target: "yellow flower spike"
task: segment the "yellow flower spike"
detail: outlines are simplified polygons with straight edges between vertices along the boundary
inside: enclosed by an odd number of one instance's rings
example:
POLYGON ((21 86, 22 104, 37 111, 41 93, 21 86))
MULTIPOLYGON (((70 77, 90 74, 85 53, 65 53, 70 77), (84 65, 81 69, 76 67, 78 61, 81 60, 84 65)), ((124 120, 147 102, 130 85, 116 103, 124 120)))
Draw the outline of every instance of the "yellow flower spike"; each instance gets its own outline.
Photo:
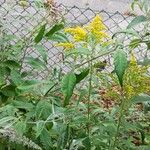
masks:
POLYGON ((102 18, 98 15, 97 14, 91 23, 90 22, 89 28, 91 28, 91 30, 95 31, 99 31, 106 30, 107 29, 103 22, 102 23, 102 18))
POLYGON ((71 33, 69 34, 73 35, 75 42, 82 41, 84 41, 86 38, 87 32, 82 28, 78 26, 74 28, 66 28, 65 31, 67 33, 71 33))
POLYGON ((91 23, 87 26, 85 28, 94 35, 98 43, 99 42, 100 42, 104 40, 104 39, 110 37, 104 32, 108 29, 107 28, 104 24, 101 17, 98 15, 96 15, 96 16, 91 23))
POLYGON ((59 43, 54 46, 62 47, 67 50, 73 49, 75 47, 73 43, 68 42, 64 43, 59 43))
POLYGON ((133 52, 131 52, 130 60, 130 64, 133 65, 137 65, 137 61, 135 56, 133 52))
POLYGON ((126 95, 128 99, 135 95, 135 92, 133 87, 129 85, 128 85, 125 87, 126 95))

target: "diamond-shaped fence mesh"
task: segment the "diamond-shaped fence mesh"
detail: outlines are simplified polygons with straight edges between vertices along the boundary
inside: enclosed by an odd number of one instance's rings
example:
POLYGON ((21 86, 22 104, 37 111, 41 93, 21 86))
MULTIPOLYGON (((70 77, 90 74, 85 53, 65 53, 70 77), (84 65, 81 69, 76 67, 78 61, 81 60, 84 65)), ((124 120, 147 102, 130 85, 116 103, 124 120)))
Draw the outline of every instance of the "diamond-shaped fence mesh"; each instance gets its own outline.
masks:
MULTIPOLYGON (((66 21, 66 25, 69 26, 83 25, 88 24, 90 20, 94 18, 96 14, 100 14, 102 16, 104 23, 108 28, 108 33, 110 36, 116 32, 120 29, 122 29, 126 28, 128 24, 131 20, 133 16, 125 16, 122 14, 118 12, 113 13, 109 13, 103 10, 99 11, 96 11, 89 8, 83 9, 79 8, 75 6, 71 7, 67 7, 61 4, 62 5, 55 6, 54 9, 52 4, 49 8, 49 6, 46 6, 46 2, 44 7, 40 6, 39 6, 33 2, 19 3, 22 1, 4 0, 0 0, 0 22, 5 28, 7 32, 16 35, 19 39, 25 38, 29 39, 32 33, 38 26, 42 21, 46 20, 48 21, 50 25, 54 22, 58 20, 63 17, 66 21)), ((53 43, 45 41, 43 41, 42 44, 46 49, 48 53, 48 67, 52 68, 58 66, 62 67, 64 70, 68 68, 67 66, 63 66, 62 61, 63 59, 62 50, 55 47, 53 43)), ((26 52, 24 57, 29 56, 39 57, 35 50, 34 49, 27 46, 26 47, 26 52)), ((137 54, 136 54, 139 58, 140 60, 144 55, 144 51, 138 50, 137 49, 137 54)), ((111 56, 107 56, 107 58, 101 58, 102 60, 105 59, 111 60, 111 56)), ((44 74, 40 73, 37 75, 44 76, 42 75, 44 74)), ((23 67, 28 67, 25 63, 23 67)), ((129 41, 127 38, 127 45, 129 41)))

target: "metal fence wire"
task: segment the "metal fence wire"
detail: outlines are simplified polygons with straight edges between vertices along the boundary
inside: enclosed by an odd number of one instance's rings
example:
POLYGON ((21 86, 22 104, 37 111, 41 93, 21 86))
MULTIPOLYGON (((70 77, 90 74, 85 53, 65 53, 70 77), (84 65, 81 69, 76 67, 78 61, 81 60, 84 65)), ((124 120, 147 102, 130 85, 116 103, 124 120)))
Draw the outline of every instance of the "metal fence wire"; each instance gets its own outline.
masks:
MULTIPOLYGON (((69 26, 84 25, 88 23, 94 18, 96 14, 100 14, 102 16, 104 23, 108 28, 108 33, 110 36, 119 30, 122 29, 126 28, 128 24, 131 20, 132 16, 128 15, 124 15, 118 12, 112 13, 107 12, 103 10, 98 10, 98 11, 87 8, 82 9, 75 6, 71 7, 64 6, 63 4, 59 5, 55 4, 49 4, 45 3, 44 5, 40 3, 36 3, 32 1, 24 3, 19 3, 22 1, 14 0, 0 0, 0 22, 5 28, 7 32, 8 33, 16 35, 19 38, 27 38, 31 36, 31 33, 45 18, 50 25, 54 22, 58 20, 63 17, 66 21, 66 25, 69 26)), ((53 68, 59 66, 63 68, 61 69, 67 70, 68 66, 63 66, 62 63, 62 50, 59 48, 55 47, 53 43, 45 41, 43 41, 42 44, 44 46, 48 53, 48 63, 49 67, 53 68)), ((27 47, 27 51, 26 56, 30 56, 39 57, 35 50, 29 47, 27 47)), ((138 49, 136 54, 139 59, 141 59, 145 55, 143 50, 138 49)), ((106 59, 110 60, 111 55, 106 57, 100 59, 106 59)), ((38 75, 42 76, 43 78, 43 74, 38 72, 38 75)), ((25 63, 23 67, 27 67, 25 63)), ((129 41, 127 38, 127 45, 129 41)))

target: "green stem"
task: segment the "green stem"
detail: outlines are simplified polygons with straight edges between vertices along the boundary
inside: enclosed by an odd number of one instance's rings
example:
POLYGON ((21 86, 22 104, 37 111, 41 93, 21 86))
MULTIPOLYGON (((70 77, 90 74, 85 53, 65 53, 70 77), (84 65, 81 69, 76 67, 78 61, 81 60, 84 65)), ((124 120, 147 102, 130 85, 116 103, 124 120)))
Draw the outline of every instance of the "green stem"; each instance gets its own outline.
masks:
POLYGON ((87 113, 88 117, 87 115, 88 119, 88 124, 87 128, 88 132, 88 137, 90 134, 90 128, 89 124, 90 120, 90 107, 91 95, 92 87, 92 83, 93 69, 93 63, 92 58, 93 60, 93 55, 91 54, 90 60, 92 61, 89 61, 89 70, 90 68, 89 75, 89 83, 88 96, 88 109, 87 107, 88 111, 87 113))
POLYGON ((122 124, 122 120, 124 115, 124 110, 125 102, 126 102, 124 98, 123 88, 121 88, 121 102, 119 116, 117 127, 117 129, 114 141, 112 147, 110 143, 110 145, 109 150, 114 149, 115 149, 118 139, 120 131, 120 128, 122 124))

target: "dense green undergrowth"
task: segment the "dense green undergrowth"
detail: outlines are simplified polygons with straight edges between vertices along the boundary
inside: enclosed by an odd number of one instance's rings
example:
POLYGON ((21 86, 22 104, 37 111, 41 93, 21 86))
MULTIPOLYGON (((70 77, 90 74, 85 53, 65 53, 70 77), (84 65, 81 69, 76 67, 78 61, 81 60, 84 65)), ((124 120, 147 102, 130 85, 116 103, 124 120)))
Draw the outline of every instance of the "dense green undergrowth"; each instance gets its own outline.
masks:
POLYGON ((149 37, 150 33, 149 23, 150 23, 149 10, 147 3, 135 0, 132 4, 133 11, 136 5, 143 11, 143 15, 134 17, 127 28, 116 33, 111 37, 107 32, 107 28, 104 24, 101 17, 98 15, 86 25, 81 27, 65 27, 65 21, 63 20, 55 24, 50 29, 48 23, 44 21, 33 31, 29 37, 19 39, 14 35, 6 34, 3 24, 1 28, 0 47, 0 149, 4 150, 6 149, 19 150, 28 149, 51 150, 150 150, 150 78, 149 73, 150 61, 149 57, 150 43, 149 37), (53 42, 56 47, 63 47, 63 62, 61 65, 68 65, 70 69, 64 71, 60 66, 53 69, 48 67, 48 53, 42 44, 42 41, 53 42), (38 53, 40 57, 26 56, 28 47, 38 53), (137 48, 144 53, 139 60, 137 56, 137 48), (136 27, 141 23, 143 25, 139 33, 136 27), (128 36, 130 39, 129 45, 125 45, 125 40, 128 36), (37 73, 45 73, 43 79, 40 79, 37 73), (111 55, 110 63, 104 59, 111 55), (24 68, 24 64, 28 65, 32 69, 24 68), (104 60, 100 60, 103 56, 104 60))

